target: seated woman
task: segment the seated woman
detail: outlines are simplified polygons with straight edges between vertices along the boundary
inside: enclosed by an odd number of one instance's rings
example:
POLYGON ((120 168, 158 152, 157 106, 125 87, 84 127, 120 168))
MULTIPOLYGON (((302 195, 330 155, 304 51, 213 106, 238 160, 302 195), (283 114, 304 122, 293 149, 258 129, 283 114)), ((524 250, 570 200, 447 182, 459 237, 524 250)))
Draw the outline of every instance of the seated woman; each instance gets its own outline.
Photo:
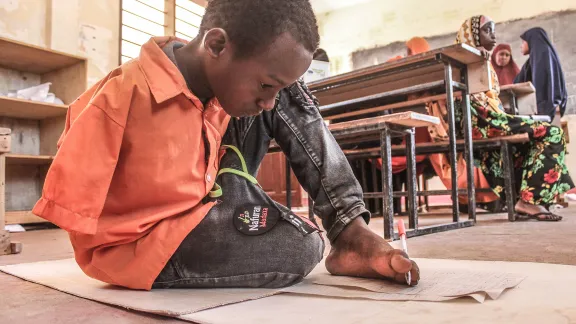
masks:
MULTIPOLYGON (((574 187, 565 164, 566 144, 563 131, 559 128, 543 122, 537 122, 531 119, 506 114, 498 97, 499 91, 499 86, 496 74, 492 68, 492 79, 493 89, 484 93, 471 94, 471 104, 473 135, 475 139, 525 133, 529 134, 530 140, 529 144, 514 146, 514 165, 522 170, 519 200, 515 206, 516 211, 520 217, 535 219, 542 221, 558 221, 563 218, 553 214, 546 209, 556 202, 560 194, 564 193, 574 187)), ((478 48, 484 55, 496 45, 495 24, 491 19, 485 16, 475 16, 465 21, 457 35, 457 43, 463 43, 478 48)), ((475 154, 475 164, 481 166, 481 170, 496 194, 500 194, 496 188, 501 188, 504 182, 499 151, 486 152, 475 154)), ((456 111, 460 111, 461 101, 456 104, 456 111)))
POLYGON ((560 117, 564 115, 567 102, 567 91, 563 71, 556 51, 546 33, 542 28, 536 27, 527 31, 521 36, 522 42, 522 53, 529 56, 528 60, 523 66, 520 72, 514 81, 515 83, 532 82, 536 90, 537 103, 539 115, 547 115, 554 121, 556 114, 556 109, 559 108, 560 112, 560 117))
POLYGON ((520 69, 513 59, 512 54, 511 48, 509 44, 499 44, 494 50, 491 57, 491 63, 497 75, 498 79, 500 85, 506 85, 513 84, 515 77, 519 74, 520 69))

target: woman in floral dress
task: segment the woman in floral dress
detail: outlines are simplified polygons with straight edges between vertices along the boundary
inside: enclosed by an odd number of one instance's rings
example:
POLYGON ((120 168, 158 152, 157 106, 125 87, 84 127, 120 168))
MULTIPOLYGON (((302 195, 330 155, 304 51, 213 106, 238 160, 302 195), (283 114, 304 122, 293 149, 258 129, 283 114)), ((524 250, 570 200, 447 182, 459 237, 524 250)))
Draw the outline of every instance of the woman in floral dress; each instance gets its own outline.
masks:
MULTIPOLYGON (((499 86, 496 74, 492 68, 492 79, 493 89, 484 93, 478 93, 471 95, 471 104, 473 135, 474 139, 497 137, 507 135, 528 133, 530 139, 530 143, 514 146, 514 167, 521 170, 519 199, 515 207, 518 216, 543 221, 558 221, 563 218, 548 211, 549 206, 557 202, 559 195, 575 187, 565 164, 566 142, 562 129, 545 122, 538 122, 531 119, 506 114, 498 97, 499 93, 499 86)), ((465 21, 457 34, 457 43, 463 43, 477 48, 488 58, 487 53, 493 49, 496 43, 495 30, 495 23, 489 18, 485 16, 475 16, 465 21)), ((504 183, 502 161, 499 151, 483 151, 475 153, 475 163, 482 171, 494 192, 498 195, 503 191, 504 183)), ((456 105, 455 112, 461 112, 461 100, 456 105)))

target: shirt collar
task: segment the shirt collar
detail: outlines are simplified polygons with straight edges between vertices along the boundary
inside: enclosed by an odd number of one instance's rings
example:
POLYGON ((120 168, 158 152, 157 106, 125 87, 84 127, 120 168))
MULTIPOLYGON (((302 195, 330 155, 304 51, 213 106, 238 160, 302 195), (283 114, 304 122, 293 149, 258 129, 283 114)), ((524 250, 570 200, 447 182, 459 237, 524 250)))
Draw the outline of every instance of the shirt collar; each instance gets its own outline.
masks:
MULTIPOLYGON (((157 103, 162 103, 169 99, 173 98, 180 94, 186 95, 200 110, 205 107, 198 98, 189 90, 184 78, 176 66, 166 55, 161 48, 170 42, 176 41, 187 44, 187 41, 174 37, 166 36, 160 37, 153 37, 142 46, 138 61, 140 67, 143 72, 152 94, 157 103)), ((214 99, 210 101, 207 105, 211 106, 215 105, 219 106, 218 101, 214 99)))

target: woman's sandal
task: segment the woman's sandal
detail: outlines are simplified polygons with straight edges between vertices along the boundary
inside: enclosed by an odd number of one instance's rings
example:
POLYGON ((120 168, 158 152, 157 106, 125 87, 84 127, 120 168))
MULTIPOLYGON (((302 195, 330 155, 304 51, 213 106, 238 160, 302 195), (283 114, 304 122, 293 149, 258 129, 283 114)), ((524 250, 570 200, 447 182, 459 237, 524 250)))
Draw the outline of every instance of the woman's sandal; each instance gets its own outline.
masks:
POLYGON ((518 213, 517 216, 518 220, 527 220, 534 219, 540 221, 553 221, 551 222, 559 221, 563 219, 563 217, 552 213, 550 212, 542 212, 540 213, 534 214, 518 213))

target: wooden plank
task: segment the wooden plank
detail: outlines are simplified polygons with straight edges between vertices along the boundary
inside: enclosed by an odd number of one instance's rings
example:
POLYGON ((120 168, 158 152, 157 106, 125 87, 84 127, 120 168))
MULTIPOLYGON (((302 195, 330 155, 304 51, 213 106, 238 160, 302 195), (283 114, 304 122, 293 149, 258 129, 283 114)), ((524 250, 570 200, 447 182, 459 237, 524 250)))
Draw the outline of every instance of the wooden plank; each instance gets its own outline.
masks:
POLYGON ((33 155, 15 154, 9 153, 5 155, 7 165, 44 165, 51 164, 54 158, 53 156, 45 155, 33 155))
POLYGON ((2 116, 14 118, 29 119, 40 120, 42 119, 66 115, 68 107, 64 105, 55 104, 39 102, 14 98, 2 97, 0 95, 0 115, 2 116))
POLYGON ((464 44, 456 44, 450 46, 437 49, 424 53, 407 57, 396 61, 383 63, 378 65, 356 70, 351 72, 334 76, 313 82, 309 83, 308 87, 313 91, 329 86, 359 78, 362 78, 371 75, 381 73, 388 70, 428 60, 435 57, 439 54, 445 55, 451 57, 460 62, 466 64, 470 64, 482 61, 484 60, 479 51, 476 49, 464 44))
POLYGON ((428 126, 441 123, 440 122, 439 118, 432 116, 411 112, 410 111, 371 118, 362 119, 339 123, 333 124, 328 127, 331 132, 341 131, 347 129, 351 129, 365 127, 376 126, 380 124, 390 124, 399 125, 407 127, 419 127, 428 126))
POLYGON ((87 64, 84 60, 74 65, 42 75, 41 80, 42 83, 48 82, 52 83, 50 90, 52 92, 66 104, 70 104, 76 100, 87 88, 87 64))
POLYGON ((0 135, 0 153, 5 153, 10 152, 11 148, 11 135, 0 135))
POLYGON ((4 223, 0 223, 2 226, 2 228, 0 228, 0 255, 4 255, 11 254, 12 250, 10 242, 10 234, 6 231, 3 229, 4 223))
POLYGON ((164 29, 164 35, 170 36, 174 36, 175 34, 175 8, 176 6, 175 1, 177 0, 165 0, 165 6, 164 10, 165 14, 164 29))
POLYGON ((487 61, 484 60, 482 61, 470 64, 467 66, 468 78, 468 88, 470 94, 485 92, 493 88, 491 70, 492 69, 491 64, 487 61))
POLYGON ((84 57, 69 54, 37 46, 6 38, 0 36, 0 66, 14 70, 39 74, 43 74, 77 64, 81 62, 84 63, 87 61, 84 57))
POLYGON ((65 127, 66 116, 60 117, 45 119, 40 122, 40 155, 55 155, 57 151, 57 143, 65 127))
POLYGON ((505 85, 500 87, 500 91, 501 93, 506 92, 512 92, 517 95, 535 93, 535 89, 532 83, 530 82, 526 82, 524 83, 505 85))
MULTIPOLYGON (((408 108, 440 100, 446 99, 446 94, 442 94, 440 95, 430 96, 413 100, 411 100, 385 105, 372 108, 362 109, 340 114, 329 116, 324 117, 325 120, 331 120, 344 118, 367 114, 397 109, 404 108, 408 108)), ((461 92, 455 92, 454 95, 457 96, 461 96, 461 92)))
POLYGON ((43 184, 45 179, 44 174, 45 166, 37 163, 40 161, 31 161, 37 164, 11 164, 7 161, 5 180, 6 185, 5 190, 5 210, 31 210, 41 196, 43 184))
POLYGON ((51 0, 46 0, 45 26, 44 30, 45 38, 45 45, 48 49, 52 47, 52 34, 53 30, 52 26, 53 22, 53 1, 51 0))
POLYGON ((30 211, 6 211, 6 225, 17 224, 24 224, 43 223, 48 221, 35 215, 30 211))
MULTIPOLYGON (((514 144, 523 143, 530 141, 528 133, 518 134, 507 136, 498 137, 486 139, 478 139, 472 141, 475 145, 489 143, 495 142, 504 141, 514 144)), ((347 155, 351 155, 371 153, 375 154, 380 152, 380 147, 372 147, 374 148, 358 149, 347 149, 342 151, 347 155)), ((449 141, 444 141, 441 142, 417 143, 416 148, 449 148, 449 141)), ((392 145, 392 151, 402 151, 402 152, 406 149, 406 145, 392 145)), ((464 145, 466 141, 462 140, 457 140, 456 143, 458 145, 464 145)))
MULTIPOLYGON (((399 73, 381 77, 375 77, 368 80, 332 89, 314 93, 322 106, 327 105, 343 101, 400 89, 427 83, 435 82, 444 80, 444 70, 442 65, 433 66, 399 73)), ((455 70, 453 76, 453 81, 460 81, 460 72, 455 70)))
MULTIPOLYGON (((5 194, 6 188, 6 171, 5 154, 0 154, 0 238, 2 235, 2 231, 4 230, 5 218, 6 196, 5 194)), ((0 242, 0 255, 1 255, 3 248, 7 248, 5 246, 3 247, 0 242)))

